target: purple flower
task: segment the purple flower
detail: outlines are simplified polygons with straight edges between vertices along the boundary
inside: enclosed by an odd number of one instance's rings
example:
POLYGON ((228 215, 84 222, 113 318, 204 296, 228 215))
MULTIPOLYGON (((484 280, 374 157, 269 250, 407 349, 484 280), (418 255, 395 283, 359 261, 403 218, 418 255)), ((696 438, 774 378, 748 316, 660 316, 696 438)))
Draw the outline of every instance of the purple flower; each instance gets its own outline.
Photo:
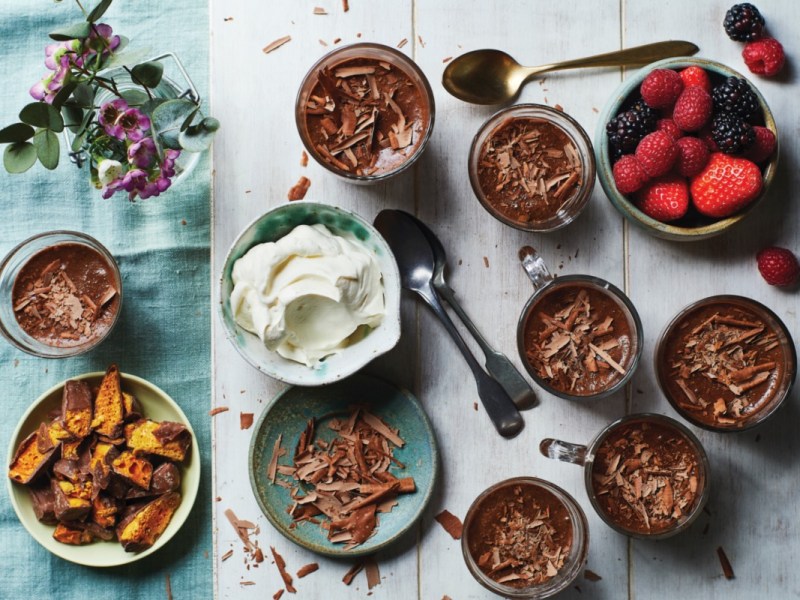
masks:
POLYGON ((98 121, 103 127, 107 135, 120 139, 125 139, 125 132, 123 127, 118 124, 119 119, 128 109, 128 105, 126 101, 120 97, 114 100, 101 105, 98 117, 98 121))
POLYGON ((82 60, 79 54, 83 45, 80 40, 74 39, 50 44, 45 47, 45 64, 47 68, 54 71, 59 69, 59 67, 69 66, 69 62, 73 62, 79 66, 82 66, 82 60))
POLYGON ((149 129, 151 125, 149 117, 139 110, 135 108, 130 108, 118 116, 115 125, 121 128, 128 140, 135 142, 142 140, 145 136, 145 131, 149 129))
POLYGON ((153 139, 149 137, 144 138, 130 145, 127 152, 129 162, 136 167, 145 169, 150 167, 156 154, 156 147, 153 139))
POLYGON ((138 168, 129 170, 122 179, 121 187, 130 193, 132 198, 134 197, 137 191, 144 189, 148 181, 147 173, 143 170, 138 168))
POLYGON ((120 37, 112 35, 113 30, 108 24, 97 24, 92 29, 89 36, 84 43, 84 48, 81 57, 84 62, 88 62, 99 54, 105 57, 119 46, 121 42, 120 37))
POLYGON ((36 100, 42 100, 50 104, 54 101, 55 95, 59 92, 66 82, 69 76, 69 71, 67 67, 63 67, 58 70, 47 75, 31 87, 30 94, 36 100))
POLYGON ((30 94, 34 99, 39 100, 44 100, 46 93, 43 81, 42 79, 30 88, 30 94))
POLYGON ((103 186, 101 194, 102 198, 107 199, 111 197, 115 192, 122 188, 122 179, 117 179, 103 186))
POLYGON ((169 178, 175 176, 175 167, 174 169, 175 162, 180 155, 180 151, 171 149, 166 149, 164 152, 164 160, 161 167, 161 173, 162 177, 169 178))

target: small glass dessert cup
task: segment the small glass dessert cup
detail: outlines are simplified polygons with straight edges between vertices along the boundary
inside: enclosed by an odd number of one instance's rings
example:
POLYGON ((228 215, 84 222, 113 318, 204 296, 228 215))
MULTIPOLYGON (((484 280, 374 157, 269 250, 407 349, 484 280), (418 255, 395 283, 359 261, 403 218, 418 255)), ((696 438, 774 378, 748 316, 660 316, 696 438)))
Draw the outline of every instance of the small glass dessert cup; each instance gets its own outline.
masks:
POLYGON ((663 415, 643 413, 624 417, 606 427, 586 446, 548 438, 541 441, 540 450, 544 456, 584 467, 585 486, 592 505, 604 522, 619 533, 636 538, 654 540, 668 538, 685 530, 696 520, 709 496, 710 468, 707 456, 698 439, 683 424, 663 415))
POLYGON ((549 598, 569 586, 582 570, 587 560, 589 539, 588 524, 584 513, 572 496, 552 483, 533 477, 516 477, 499 482, 481 493, 472 503, 465 518, 461 543, 463 556, 469 571, 480 584, 494 593, 510 598, 538 599, 549 598), (506 552, 515 554, 516 567, 503 556, 506 552), (543 553, 556 557, 549 560, 543 553))
POLYGON ((83 233, 70 231, 50 231, 33 236, 12 249, 0 264, 0 333, 17 348, 33 355, 46 358, 64 358, 88 352, 101 343, 113 329, 120 315, 122 302, 122 280, 117 263, 108 250, 95 239, 83 233), (42 315, 37 308, 40 303, 56 306, 52 315, 42 315), (47 285, 36 286, 41 274, 47 285))
POLYGON ((543 260, 533 248, 526 246, 521 249, 519 255, 522 265, 536 290, 523 309, 517 328, 517 343, 520 356, 528 372, 535 382, 547 391, 563 399, 601 398, 611 395, 623 387, 630 379, 640 360, 643 343, 642 325, 637 311, 625 294, 609 282, 589 275, 572 275, 553 278, 543 260))
POLYGON ((565 226, 575 220, 586 206, 591 196, 595 180, 595 158, 590 139, 580 124, 564 112, 544 105, 520 104, 499 111, 485 122, 474 137, 470 151, 468 165, 469 178, 474 192, 484 209, 501 222, 521 230, 535 232, 550 232, 565 226))
POLYGON ((434 95, 426 76, 410 58, 394 48, 374 43, 360 43, 339 48, 325 55, 313 65, 302 81, 296 100, 295 115, 299 135, 309 154, 323 167, 347 181, 364 184, 380 182, 407 170, 422 154, 432 133, 435 113, 434 95))
POLYGON ((790 394, 797 373, 797 359, 794 343, 788 330, 776 314, 760 303, 742 296, 720 295, 699 300, 680 311, 661 334, 655 352, 655 363, 659 385, 673 408, 690 423, 710 431, 725 432, 743 431, 756 426, 776 412, 790 394))

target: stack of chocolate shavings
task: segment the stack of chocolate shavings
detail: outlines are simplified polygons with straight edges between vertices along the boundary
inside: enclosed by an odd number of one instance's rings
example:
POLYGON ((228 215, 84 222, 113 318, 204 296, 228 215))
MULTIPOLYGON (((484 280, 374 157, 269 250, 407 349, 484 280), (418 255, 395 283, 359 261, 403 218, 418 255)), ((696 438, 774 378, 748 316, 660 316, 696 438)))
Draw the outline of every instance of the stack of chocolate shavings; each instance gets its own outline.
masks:
POLYGON ((375 415, 360 407, 355 407, 345 419, 334 418, 327 426, 338 435, 330 442, 316 438, 316 421, 311 419, 300 436, 291 465, 277 464, 281 454, 280 437, 276 442, 270 466, 270 478, 277 484, 290 489, 293 502, 287 510, 296 523, 307 521, 317 524, 327 531, 329 540, 334 543, 343 543, 348 550, 363 543, 374 534, 378 525, 378 514, 390 512, 397 503, 398 494, 415 492, 416 486, 413 477, 399 478, 390 473, 390 467, 405 468, 393 455, 396 448, 401 448, 405 444, 396 431, 375 415))

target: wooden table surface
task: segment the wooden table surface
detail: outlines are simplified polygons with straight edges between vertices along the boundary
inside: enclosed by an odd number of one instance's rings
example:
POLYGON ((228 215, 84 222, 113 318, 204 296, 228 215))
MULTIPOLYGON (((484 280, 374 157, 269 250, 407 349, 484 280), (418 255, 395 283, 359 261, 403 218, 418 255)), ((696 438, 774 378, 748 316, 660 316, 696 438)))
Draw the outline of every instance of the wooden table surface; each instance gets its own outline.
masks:
MULTIPOLYGON (((544 459, 536 449, 544 436, 585 443, 610 421, 632 412, 652 411, 676 416, 656 385, 652 361, 655 340, 669 319, 688 303, 718 293, 749 295, 774 309, 798 338, 798 293, 767 287, 757 272, 754 255, 764 246, 776 244, 800 251, 797 162, 800 113, 796 107, 800 4, 789 0, 758 0, 770 33, 783 42, 790 57, 783 78, 753 78, 774 112, 780 133, 781 159, 777 180, 767 199, 736 231, 710 241, 686 245, 658 240, 626 224, 597 185, 585 214, 567 228, 549 235, 526 234, 498 223, 481 208, 468 183, 466 165, 471 136, 495 108, 471 106, 449 96, 440 85, 444 59, 481 47, 502 48, 525 64, 541 64, 664 39, 687 39, 701 46, 701 54, 745 73, 740 44, 728 40, 720 23, 730 2, 689 0, 507 1, 436 0, 396 1, 352 0, 346 14, 339 0, 211 0, 212 112, 224 124, 214 146, 214 213, 213 264, 215 301, 220 269, 230 244, 247 223, 285 200, 288 188, 303 174, 312 181, 307 199, 351 208, 370 221, 382 208, 399 208, 417 214, 439 234, 450 258, 450 280, 464 306, 487 337, 521 367, 515 340, 517 319, 532 289, 516 259, 519 246, 533 244, 558 274, 585 273, 603 277, 626 291, 640 312, 646 336, 642 363, 627 390, 598 402, 568 402, 539 391, 541 406, 525 414, 526 430, 511 442, 498 437, 483 410, 474 411, 477 393, 469 371, 439 323, 410 296, 404 296, 403 337, 399 347, 367 368, 415 392, 435 425, 442 458, 441 483, 425 515, 413 534, 377 557, 383 579, 371 598, 457 600, 492 597, 469 576, 459 546, 432 518, 444 508, 463 518, 472 499, 487 486, 513 475, 536 475, 562 486, 581 503, 590 521, 589 568, 603 578, 594 583, 580 577, 561 598, 619 599, 624 598, 782 599, 800 597, 798 488, 800 457, 798 387, 777 417, 752 432, 724 435, 695 430, 708 452, 712 467, 712 493, 705 512, 688 532, 663 542, 632 541, 607 528, 588 505, 581 468, 544 459), (316 59, 337 46, 366 40, 398 46, 420 65, 435 91, 436 119, 430 146, 412 171, 381 185, 360 188, 340 181, 314 163, 300 167, 302 146, 294 124, 294 99, 302 77, 316 59), (726 581, 715 551, 723 546, 737 577, 726 581), (287 34, 292 41, 268 55, 261 48, 287 34), (326 8, 328 15, 313 15, 314 5, 326 8)), ((340 580, 351 564, 315 556, 284 539, 262 516, 250 488, 246 462, 252 430, 240 430, 239 412, 259 413, 283 386, 248 366, 226 339, 216 314, 213 321, 214 406, 231 409, 214 416, 215 592, 218 598, 269 598, 284 585, 269 558, 256 568, 245 568, 241 543, 223 513, 227 508, 261 526, 256 538, 263 549, 274 545, 293 572, 308 562, 319 561, 320 570, 296 582, 298 597, 324 599, 367 597, 363 573, 347 588, 340 580)), ((518 101, 560 105, 594 137, 599 112, 625 74, 618 69, 556 73, 527 85, 518 101)))

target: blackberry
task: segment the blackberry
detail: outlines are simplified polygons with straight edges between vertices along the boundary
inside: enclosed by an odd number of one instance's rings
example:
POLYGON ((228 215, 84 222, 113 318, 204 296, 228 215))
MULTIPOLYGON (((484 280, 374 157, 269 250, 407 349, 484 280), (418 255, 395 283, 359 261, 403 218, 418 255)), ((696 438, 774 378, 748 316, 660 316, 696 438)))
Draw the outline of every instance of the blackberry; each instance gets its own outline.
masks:
POLYGON ((617 161, 623 155, 633 153, 643 137, 655 129, 657 113, 640 101, 646 110, 632 108, 611 119, 606 126, 606 130, 608 138, 612 163, 617 161))
POLYGON ((645 103, 643 99, 640 98, 631 106, 629 110, 639 113, 644 120, 645 124, 648 129, 648 133, 654 131, 656 127, 659 118, 659 114, 657 110, 652 108, 645 103))
POLYGON ((756 95, 751 88, 748 82, 742 78, 732 76, 727 78, 724 82, 716 86, 712 90, 712 96, 715 113, 729 113, 747 119, 756 114, 759 109, 759 103, 756 95))
POLYGON ((730 39, 743 42, 752 41, 760 38, 762 33, 765 22, 763 17, 755 6, 749 3, 735 4, 727 12, 723 24, 726 32, 730 39))
POLYGON ((724 113, 714 117, 712 123, 711 134, 720 151, 729 154, 738 154, 745 151, 755 143, 755 133, 753 127, 742 118, 734 115, 724 113))

